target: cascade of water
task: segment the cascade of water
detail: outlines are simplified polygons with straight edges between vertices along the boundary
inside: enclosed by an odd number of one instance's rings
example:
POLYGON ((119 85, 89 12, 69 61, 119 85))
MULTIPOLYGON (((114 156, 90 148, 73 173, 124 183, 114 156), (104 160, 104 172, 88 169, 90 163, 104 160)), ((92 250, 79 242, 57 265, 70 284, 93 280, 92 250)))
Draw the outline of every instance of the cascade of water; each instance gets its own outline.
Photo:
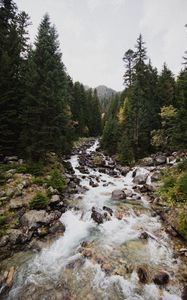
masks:
MULTIPOLYGON (((147 201, 144 199, 139 200, 140 213, 136 214, 136 205, 117 201, 115 202, 111 200, 111 194, 114 189, 124 189, 125 186, 132 191, 133 182, 132 171, 128 172, 126 176, 119 175, 115 178, 88 167, 90 173, 85 175, 85 179, 82 178, 82 173, 76 168, 79 164, 78 159, 78 155, 73 155, 70 160, 75 173, 80 179, 82 185, 86 185, 89 190, 85 193, 80 201, 80 211, 70 210, 63 214, 60 221, 65 224, 66 230, 64 236, 55 241, 50 247, 44 249, 29 262, 18 270, 15 283, 9 295, 8 299, 25 299, 18 296, 22 293, 23 286, 33 283, 45 286, 46 282, 51 281, 56 284, 60 278, 66 277, 66 268, 69 263, 77 261, 82 257, 79 251, 81 243, 86 240, 93 241, 93 252, 102 254, 107 263, 117 269, 122 264, 120 259, 125 259, 129 264, 133 265, 135 269, 130 275, 125 276, 105 273, 105 272, 98 263, 86 259, 76 274, 72 275, 72 286, 80 283, 82 277, 92 292, 95 293, 94 288, 99 288, 98 292, 100 299, 129 299, 156 300, 160 299, 167 300, 179 300, 179 290, 175 287, 170 286, 170 291, 163 290, 161 298, 161 291, 154 283, 139 286, 136 267, 142 263, 159 270, 162 267, 172 274, 178 269, 178 264, 173 264, 172 250, 168 250, 170 241, 168 237, 161 229, 161 224, 158 217, 152 217, 147 201), (91 218, 91 207, 95 207, 101 210, 104 205, 111 207, 114 213, 110 220, 98 226, 91 218), (90 175, 99 176, 98 187, 91 188, 89 184, 90 175), (140 241, 139 236, 142 231, 149 232, 152 237, 146 242, 140 241), (123 212, 128 212, 120 219, 116 217, 115 212, 123 208, 123 212), (111 296, 106 292, 111 290, 111 296), (94 276, 87 276, 88 272, 94 276), (106 186, 103 184, 112 182, 106 186)), ((86 152, 91 155, 100 144, 97 140, 86 152)), ((140 167, 138 170, 139 174, 144 174, 149 171, 140 167)), ((77 294, 74 299, 83 299, 80 291, 80 295, 77 294)), ((93 297, 86 299, 96 299, 93 297)))

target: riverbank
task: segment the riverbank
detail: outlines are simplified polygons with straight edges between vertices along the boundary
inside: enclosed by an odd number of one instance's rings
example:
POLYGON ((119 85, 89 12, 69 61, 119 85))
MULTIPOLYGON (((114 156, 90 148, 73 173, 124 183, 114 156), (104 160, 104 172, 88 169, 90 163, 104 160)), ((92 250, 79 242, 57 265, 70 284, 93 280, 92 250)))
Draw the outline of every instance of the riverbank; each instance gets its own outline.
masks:
MULTIPOLYGON (((22 254, 22 260, 17 259, 17 265, 14 258, 7 261, 10 268, 7 275, 6 281, 10 282, 8 289, 13 285, 10 295, 3 299, 20 299, 60 299, 64 297, 68 299, 119 299, 124 296, 128 299, 164 299, 179 299, 185 283, 186 270, 182 260, 187 258, 174 247, 184 248, 183 244, 175 238, 169 239, 167 227, 161 223, 152 205, 157 203, 160 209, 165 207, 158 201, 155 191, 158 185, 156 179, 158 171, 164 167, 167 160, 163 163, 160 158, 156 166, 145 166, 145 161, 132 169, 117 165, 115 161, 103 154, 98 147, 98 142, 90 140, 74 150, 73 156, 66 158, 62 165, 65 171, 63 174, 68 187, 59 195, 63 204, 61 208, 53 206, 54 211, 45 211, 49 215, 57 211, 61 213, 60 221, 54 219, 63 229, 60 233, 61 237, 57 237, 54 242, 54 235, 58 230, 53 230, 51 243, 44 243, 48 240, 49 234, 37 236, 39 228, 53 228, 53 222, 35 228, 33 236, 38 241, 44 241, 41 253, 36 254, 32 251, 22 254), (109 293, 108 298, 104 298, 105 293, 109 293), (79 289, 82 284, 86 288, 79 289)), ((48 189, 44 182, 43 188, 48 189)), ((34 247, 29 249, 36 251, 34 247)))

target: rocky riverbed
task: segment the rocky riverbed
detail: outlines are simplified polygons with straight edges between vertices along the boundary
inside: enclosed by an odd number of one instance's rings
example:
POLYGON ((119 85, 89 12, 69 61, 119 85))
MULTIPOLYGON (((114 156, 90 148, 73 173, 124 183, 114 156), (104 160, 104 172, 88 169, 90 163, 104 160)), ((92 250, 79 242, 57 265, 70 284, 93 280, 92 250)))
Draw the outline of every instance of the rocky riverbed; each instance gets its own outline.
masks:
POLYGON ((111 158, 103 154, 99 147, 99 141, 90 140, 74 151, 72 157, 67 157, 63 164, 66 171, 66 179, 68 183, 68 189, 63 193, 63 197, 54 191, 50 199, 50 204, 48 210, 24 211, 20 218, 23 228, 19 229, 13 228, 12 235, 15 239, 15 244, 10 244, 10 234, 6 237, 2 249, 7 245, 12 249, 19 244, 22 237, 24 228, 26 238, 32 231, 32 244, 37 242, 37 246, 27 247, 2 262, 2 281, 1 291, 2 299, 30 299, 34 300, 53 299, 77 299, 102 299, 111 300, 115 299, 168 300, 186 299, 186 292, 185 283, 187 279, 186 258, 186 247, 184 241, 178 239, 179 235, 172 223, 167 221, 166 213, 168 208, 160 201, 155 192, 159 184, 160 169, 167 164, 175 164, 176 156, 167 157, 162 154, 143 159, 135 168, 121 167, 111 158), (49 240, 50 235, 45 233, 46 227, 51 236, 49 240), (59 233, 54 240, 54 233, 59 233))

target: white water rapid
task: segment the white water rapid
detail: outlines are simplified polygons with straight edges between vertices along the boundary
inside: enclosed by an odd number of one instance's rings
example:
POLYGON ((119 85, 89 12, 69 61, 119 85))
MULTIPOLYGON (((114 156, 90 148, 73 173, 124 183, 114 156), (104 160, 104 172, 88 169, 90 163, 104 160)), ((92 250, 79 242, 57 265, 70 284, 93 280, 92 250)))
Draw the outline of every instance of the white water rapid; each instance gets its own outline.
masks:
MULTIPOLYGON (((116 300, 120 299, 137 300, 181 300, 180 285, 178 281, 180 262, 173 257, 172 242, 164 230, 158 216, 154 215, 147 201, 141 196, 141 200, 118 201, 110 199, 113 190, 127 188, 132 191, 133 183, 132 170, 124 177, 116 170, 118 176, 114 177, 100 172, 96 169, 88 168, 90 174, 83 174, 76 168, 79 164, 77 155, 73 155, 70 160, 76 175, 81 179, 80 185, 87 187, 87 191, 83 194, 73 195, 79 210, 70 209, 62 215, 61 221, 66 227, 64 235, 23 264, 17 271, 13 286, 7 298, 9 300, 27 299, 40 300, 69 300, 116 300), (167 287, 159 287, 150 280, 148 284, 140 284, 136 270, 140 265, 148 268, 150 277, 157 272, 164 270, 170 275, 170 281, 167 287), (91 219, 91 207, 101 209, 105 205, 115 211, 111 219, 99 225, 91 219), (92 255, 83 256, 80 252, 82 242, 88 242, 88 250, 92 251, 92 255), (147 231, 152 237, 145 241, 139 238, 141 232, 147 231), (99 184, 95 187, 90 187, 90 176, 99 184), (123 214, 121 218, 117 217, 119 213, 123 214)), ((98 146, 97 140, 87 151, 91 156, 98 146)), ((145 169, 140 169, 139 173, 149 172, 145 169)))

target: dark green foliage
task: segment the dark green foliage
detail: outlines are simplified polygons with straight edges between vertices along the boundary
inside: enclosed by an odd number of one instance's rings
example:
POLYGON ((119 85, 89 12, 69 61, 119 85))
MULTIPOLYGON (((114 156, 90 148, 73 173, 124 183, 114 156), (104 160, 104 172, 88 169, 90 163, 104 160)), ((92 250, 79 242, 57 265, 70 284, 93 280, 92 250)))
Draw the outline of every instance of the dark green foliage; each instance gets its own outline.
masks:
POLYGON ((40 25, 38 35, 35 43, 36 49, 30 52, 26 75, 26 97, 23 103, 23 117, 22 115, 23 130, 21 136, 21 141, 24 146, 26 156, 33 160, 44 159, 47 152, 53 151, 59 154, 68 150, 68 136, 70 126, 68 123, 68 116, 66 99, 67 89, 67 85, 66 76, 63 64, 61 60, 61 54, 59 50, 59 45, 57 39, 57 34, 54 27, 50 23, 48 15, 45 15, 40 25))
POLYGON ((158 75, 157 69, 152 67, 150 60, 147 64, 147 53, 142 36, 141 34, 137 40, 134 51, 130 49, 126 51, 123 59, 125 63, 126 70, 124 77, 126 88, 121 95, 119 105, 117 101, 111 103, 108 113, 105 118, 105 125, 103 135, 103 146, 109 153, 116 154, 122 163, 130 163, 157 150, 168 151, 185 150, 187 146, 187 73, 186 67, 181 72, 176 82, 172 73, 165 64, 160 75, 158 75), (115 139, 112 134, 117 132, 115 139))
POLYGON ((158 86, 158 98, 160 107, 172 105, 175 105, 175 81, 174 76, 170 70, 168 68, 166 64, 164 64, 163 69, 160 76, 159 75, 158 86))
POLYGON ((0 120, 0 153, 6 155, 17 154, 19 150, 19 146, 18 142, 21 125, 19 118, 20 106, 20 102, 23 97, 24 90, 23 81, 23 71, 27 46, 27 34, 28 16, 23 12, 19 13, 14 2, 10 0, 1 0, 0 3, 0 113, 1 111, 0 120))
POLYGON ((186 204, 187 202, 187 170, 182 171, 178 171, 178 168, 175 168, 171 169, 167 169, 163 174, 161 179, 163 183, 162 187, 161 187, 159 192, 162 198, 168 202, 169 204, 173 205, 176 203, 182 203, 186 204))
POLYGON ((47 207, 49 202, 49 200, 46 194, 42 192, 38 192, 30 202, 29 205, 31 209, 43 209, 47 207))
POLYGON ((53 188, 59 190, 57 191, 62 192, 67 188, 67 184, 66 181, 58 169, 53 169, 55 170, 51 171, 50 175, 51 177, 48 181, 48 186, 52 186, 53 188))

